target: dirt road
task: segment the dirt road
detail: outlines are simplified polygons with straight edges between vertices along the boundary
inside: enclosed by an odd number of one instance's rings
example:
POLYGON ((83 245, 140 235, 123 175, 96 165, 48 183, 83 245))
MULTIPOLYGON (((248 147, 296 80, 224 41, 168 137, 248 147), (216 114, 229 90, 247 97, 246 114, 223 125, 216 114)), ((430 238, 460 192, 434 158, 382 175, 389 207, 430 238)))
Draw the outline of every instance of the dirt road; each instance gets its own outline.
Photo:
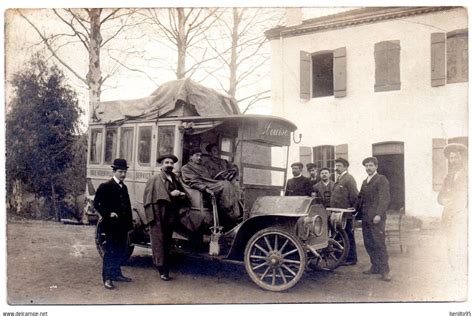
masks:
POLYGON ((174 304, 217 303, 282 303, 305 302, 366 302, 443 301, 462 300, 466 294, 465 280, 455 281, 449 276, 450 267, 446 265, 445 251, 438 238, 433 238, 433 234, 417 232, 410 235, 410 252, 401 254, 397 246, 389 247, 390 264, 393 276, 392 282, 383 282, 376 276, 367 276, 360 273, 369 267, 368 257, 362 244, 360 231, 356 232, 360 260, 358 265, 338 268, 335 272, 307 272, 298 285, 286 292, 274 293, 262 290, 252 283, 241 265, 177 256, 171 274, 175 279, 171 282, 162 282, 152 265, 151 254, 148 249, 136 249, 128 264, 123 268, 124 274, 133 278, 133 283, 117 283, 119 289, 111 291, 104 289, 101 280, 101 260, 94 246, 94 227, 67 225, 53 222, 33 221, 10 221, 7 225, 7 295, 9 304, 174 304))

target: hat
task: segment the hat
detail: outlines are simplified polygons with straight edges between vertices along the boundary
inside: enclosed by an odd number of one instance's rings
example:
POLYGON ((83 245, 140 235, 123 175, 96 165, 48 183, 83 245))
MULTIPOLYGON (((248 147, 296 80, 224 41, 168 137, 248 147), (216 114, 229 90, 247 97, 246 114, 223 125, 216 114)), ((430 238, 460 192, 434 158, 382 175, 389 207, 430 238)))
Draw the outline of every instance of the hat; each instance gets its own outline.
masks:
POLYGON ((211 143, 207 145, 206 146, 205 148, 208 153, 211 153, 211 151, 213 147, 217 147, 219 148, 218 144, 216 143, 211 143))
POLYGON ((330 173, 331 173, 330 169, 326 167, 324 167, 320 169, 319 173, 320 173, 324 170, 326 170, 330 173))
POLYGON ((306 164, 307 171, 308 170, 313 169, 317 169, 317 165, 313 163, 310 163, 306 164))
POLYGON ((114 160, 112 166, 110 166, 114 169, 118 169, 125 170, 129 168, 128 164, 127 166, 127 161, 124 159, 118 158, 114 160))
POLYGON ((364 159, 362 163, 362 165, 366 166, 365 165, 365 164, 370 162, 374 163, 374 165, 378 166, 378 159, 375 157, 368 157, 364 159))
POLYGON ((443 152, 445 157, 448 158, 450 153, 453 152, 458 152, 463 155, 467 153, 467 148, 465 145, 458 143, 450 143, 444 147, 443 152))
POLYGON ((336 159, 335 158, 335 163, 340 162, 338 163, 342 163, 345 167, 349 167, 349 162, 345 159, 340 157, 336 159))
POLYGON ((291 164, 291 167, 296 166, 300 167, 302 169, 303 168, 303 164, 300 162, 295 162, 291 164))
POLYGON ((202 153, 201 149, 198 147, 194 148, 193 148, 189 150, 189 155, 191 156, 197 153, 202 153))
POLYGON ((165 159, 167 159, 168 158, 173 160, 173 163, 176 163, 178 160, 178 158, 174 155, 170 153, 165 153, 158 157, 157 162, 160 163, 165 159))

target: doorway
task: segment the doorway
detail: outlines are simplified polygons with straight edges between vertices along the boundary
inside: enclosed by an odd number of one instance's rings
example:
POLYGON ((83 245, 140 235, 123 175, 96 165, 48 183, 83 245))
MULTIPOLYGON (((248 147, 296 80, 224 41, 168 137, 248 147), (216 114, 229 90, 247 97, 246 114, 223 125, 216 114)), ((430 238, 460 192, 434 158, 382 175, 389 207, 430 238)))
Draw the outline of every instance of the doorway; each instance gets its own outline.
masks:
POLYGON ((391 201, 389 205, 389 210, 397 212, 402 208, 405 208, 405 183, 404 160, 404 142, 384 142, 382 143, 377 143, 372 145, 373 156, 377 158, 379 163, 378 168, 378 173, 386 176, 390 184, 390 189, 391 201))

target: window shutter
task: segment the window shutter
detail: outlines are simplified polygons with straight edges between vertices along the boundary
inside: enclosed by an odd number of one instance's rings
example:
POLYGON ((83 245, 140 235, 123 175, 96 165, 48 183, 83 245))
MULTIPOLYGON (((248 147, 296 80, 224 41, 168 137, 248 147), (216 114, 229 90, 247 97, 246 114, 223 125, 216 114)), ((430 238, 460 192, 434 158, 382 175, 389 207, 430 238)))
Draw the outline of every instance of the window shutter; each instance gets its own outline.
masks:
POLYGON ((374 88, 375 92, 395 90, 400 90, 401 85, 400 80, 400 41, 396 40, 394 41, 387 41, 376 43, 374 46, 375 70, 375 84, 374 88))
POLYGON ((335 146, 335 158, 343 158, 347 160, 348 162, 348 144, 341 144, 335 146))
MULTIPOLYGON (((312 151, 311 147, 304 146, 300 146, 299 149, 300 162, 303 163, 304 166, 306 166, 306 164, 312 162, 312 158, 311 155, 312 151)), ((307 173, 306 168, 303 168, 305 176, 307 173)))
POLYGON ((435 138, 432 141, 432 175, 433 191, 440 192, 443 182, 444 178, 446 175, 448 170, 447 161, 443 153, 443 149, 447 143, 447 139, 435 138))
POLYGON ((310 53, 302 51, 300 51, 300 98, 305 100, 309 100, 311 97, 311 57, 310 53))
POLYGON ((445 33, 432 33, 431 36, 431 86, 435 87, 445 85, 446 81, 446 42, 445 33))
POLYGON ((342 47, 334 50, 334 97, 346 97, 346 76, 347 78, 346 69, 346 48, 342 47))

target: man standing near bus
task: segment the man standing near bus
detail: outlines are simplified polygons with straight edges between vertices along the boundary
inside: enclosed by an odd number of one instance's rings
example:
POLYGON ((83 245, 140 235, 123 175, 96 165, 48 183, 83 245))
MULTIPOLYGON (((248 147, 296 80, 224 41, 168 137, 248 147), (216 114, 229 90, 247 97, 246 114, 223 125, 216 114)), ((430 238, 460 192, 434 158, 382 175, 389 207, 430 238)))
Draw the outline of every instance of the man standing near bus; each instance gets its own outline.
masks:
POLYGON ((168 281, 171 279, 169 275, 169 257, 173 231, 179 215, 179 211, 186 201, 186 195, 182 186, 173 171, 174 165, 178 160, 176 156, 168 153, 160 156, 156 161, 162 165, 160 171, 147 181, 144 192, 143 202, 145 210, 146 221, 150 226, 150 237, 151 241, 153 262, 160 274, 160 278, 164 281, 168 281))
POLYGON ((377 173, 378 161, 376 157, 369 157, 364 159, 362 163, 365 167, 368 177, 362 184, 357 209, 361 212, 362 218, 362 229, 364 244, 367 251, 370 257, 371 267, 369 270, 362 272, 365 274, 381 274, 383 281, 390 281, 391 277, 389 272, 388 257, 385 241, 385 228, 386 214, 390 201, 390 194, 389 183, 386 177, 377 173))
POLYGON ((293 178, 287 180, 287 183, 285 192, 285 196, 310 196, 312 188, 310 184, 309 178, 304 177, 302 173, 303 168, 303 164, 300 162, 296 162, 291 165, 293 178))
MULTIPOLYGON (((337 177, 334 186, 331 196, 331 200, 330 204, 332 208, 341 208, 345 209, 354 208, 356 204, 358 196, 357 184, 353 176, 348 173, 349 162, 343 158, 337 158, 335 161, 335 169, 337 177)), ((357 253, 354 232, 353 220, 349 219, 348 218, 345 230, 349 238, 349 251, 348 256, 344 265, 355 265, 357 262, 357 253)))
POLYGON ((101 216, 105 235, 102 241, 102 246, 104 250, 102 275, 104 287, 110 290, 116 288, 112 281, 131 282, 132 279, 123 275, 121 270, 128 244, 128 232, 133 229, 131 204, 127 188, 123 181, 126 176, 128 167, 126 159, 115 159, 112 166, 113 176, 110 180, 99 185, 94 198, 94 206, 101 216))

